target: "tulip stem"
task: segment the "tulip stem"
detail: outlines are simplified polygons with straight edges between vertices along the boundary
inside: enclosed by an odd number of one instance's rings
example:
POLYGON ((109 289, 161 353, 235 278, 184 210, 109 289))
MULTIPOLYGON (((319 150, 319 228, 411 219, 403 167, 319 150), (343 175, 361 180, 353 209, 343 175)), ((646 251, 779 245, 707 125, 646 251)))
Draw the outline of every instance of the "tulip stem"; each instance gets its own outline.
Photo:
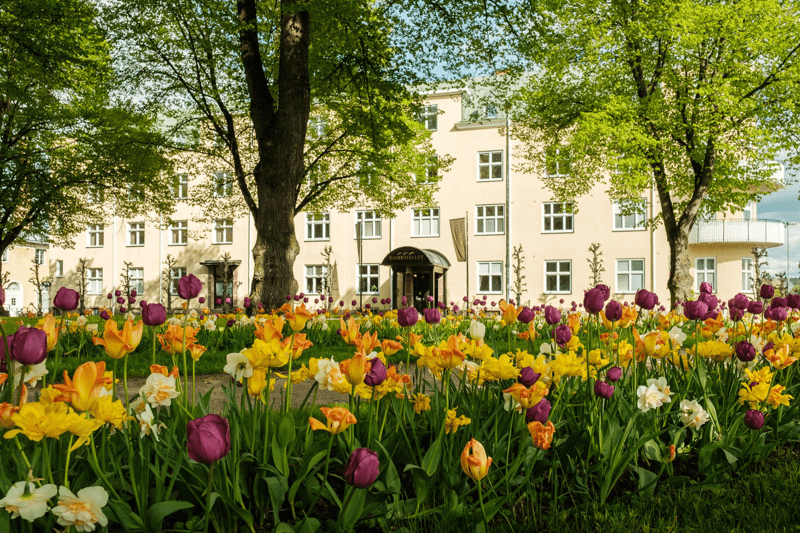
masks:
POLYGON ((286 393, 284 405, 284 414, 287 413, 291 404, 292 386, 291 374, 292 370, 292 366, 294 358, 293 346, 296 334, 296 331, 292 335, 290 343, 289 352, 288 369, 287 376, 286 389, 286 393))
POLYGON ((152 337, 153 335, 152 344, 152 365, 156 365, 156 340, 157 338, 155 326, 151 326, 152 332, 152 337))
POLYGON ((74 435, 71 433, 70 437, 66 459, 65 467, 64 480, 64 486, 69 490, 69 479, 68 479, 70 459, 74 435))
POLYGON ((484 530, 489 533, 489 527, 485 509, 483 500, 482 485, 480 479, 477 483, 478 485, 479 497, 479 501, 482 513, 483 520, 484 524, 484 530))
POLYGON ((195 377, 196 361, 193 356, 192 371, 192 401, 193 405, 196 405, 197 401, 196 400, 196 381, 195 377))
POLYGON ((129 406, 129 399, 127 379, 127 375, 128 361, 129 357, 126 354, 123 369, 123 382, 125 398, 126 412, 127 414, 130 411, 129 406))
POLYGON ((188 367, 186 357, 186 329, 188 325, 188 303, 191 300, 187 300, 187 306, 184 310, 183 332, 182 349, 183 364, 184 376, 184 381, 185 385, 184 387, 185 403, 188 411, 189 388, 188 385, 188 367))
POLYGON ((331 435, 328 446, 324 472, 319 488, 316 494, 312 500, 312 504, 306 516, 313 516, 312 514, 317 504, 321 494, 323 486, 326 482, 328 476, 330 459, 331 452, 335 434, 331 432, 331 435))
POLYGON ((210 513, 212 504, 211 500, 212 496, 212 492, 214 476, 214 470, 216 463, 212 463, 209 469, 209 474, 207 488, 206 490, 207 494, 206 507, 205 514, 204 533, 208 533, 208 529, 210 521, 211 515, 210 513))

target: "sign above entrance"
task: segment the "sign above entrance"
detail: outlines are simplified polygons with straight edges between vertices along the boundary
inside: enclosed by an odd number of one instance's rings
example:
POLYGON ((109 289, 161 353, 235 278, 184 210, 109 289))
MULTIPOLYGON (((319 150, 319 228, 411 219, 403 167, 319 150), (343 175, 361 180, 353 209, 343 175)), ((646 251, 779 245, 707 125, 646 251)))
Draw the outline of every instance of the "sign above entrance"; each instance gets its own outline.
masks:
POLYGON ((446 269, 450 267, 450 263, 443 255, 436 251, 432 250, 424 250, 408 246, 404 246, 396 249, 390 252, 383 260, 381 264, 384 266, 418 266, 439 267, 446 269))

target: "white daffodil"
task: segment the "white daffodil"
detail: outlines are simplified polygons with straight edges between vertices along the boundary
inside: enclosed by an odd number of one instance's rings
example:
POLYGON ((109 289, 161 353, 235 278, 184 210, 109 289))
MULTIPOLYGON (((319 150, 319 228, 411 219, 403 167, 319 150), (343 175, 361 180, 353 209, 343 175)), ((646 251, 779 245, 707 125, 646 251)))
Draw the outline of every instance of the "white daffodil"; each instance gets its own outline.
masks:
POLYGON ((140 424, 140 438, 143 438, 147 435, 152 434, 157 443, 159 440, 158 435, 159 425, 154 423, 154 415, 150 406, 148 403, 144 403, 144 409, 141 413, 137 414, 137 418, 140 424))
POLYGON ((680 402, 681 418, 681 422, 687 427, 699 428, 708 421, 709 417, 708 414, 696 400, 684 400, 680 402))
POLYGON ((474 319, 470 321, 470 326, 469 330, 471 339, 476 340, 483 340, 485 336, 486 326, 481 322, 474 319))
POLYGON ((643 412, 647 412, 648 410, 660 407, 664 402, 664 395, 654 383, 648 386, 639 386, 637 390, 638 402, 638 408, 643 412))
POLYGON ((78 317, 75 322, 79 327, 83 327, 85 326, 87 322, 87 318, 84 316, 82 315, 78 317))
POLYGON ((318 362, 318 372, 315 376, 316 381, 319 383, 320 388, 324 388, 328 390, 334 390, 334 385, 344 380, 344 377, 341 373, 339 365, 331 356, 331 360, 323 359, 318 362))
POLYGON ((16 365, 14 375, 14 381, 15 387, 19 385, 20 381, 23 382, 32 387, 36 385, 39 379, 41 379, 44 375, 48 374, 45 361, 42 361, 41 363, 33 365, 16 365), (21 374, 24 370, 24 376, 21 374))
POLYGON ((522 411, 522 407, 520 403, 509 393, 503 392, 504 403, 504 407, 505 411, 510 411, 513 409, 514 413, 519 413, 522 411))
POLYGON ((84 488, 75 495, 67 488, 62 485, 59 489, 59 504, 51 510, 58 518, 58 524, 62 526, 74 526, 77 532, 94 531, 98 523, 102 528, 107 525, 108 519, 101 510, 108 503, 108 494, 105 489, 99 486, 84 488))
POLYGON ((98 333, 98 325, 96 324, 88 324, 85 329, 87 333, 94 334, 98 333))
POLYGON ((227 356, 227 364, 224 366, 223 371, 230 375, 236 382, 242 382, 243 378, 248 378, 252 376, 254 369, 249 359, 243 353, 229 353, 227 356))
POLYGON ((667 383, 666 378, 662 376, 663 377, 647 379, 647 386, 655 385, 658 389, 664 396, 663 403, 669 403, 671 400, 671 396, 675 394, 671 390, 667 383))
POLYGON ((20 517, 31 522, 45 515, 49 508, 47 503, 49 499, 56 495, 57 491, 57 486, 50 484, 36 488, 33 482, 22 481, 14 484, 8 491, 5 496, 0 502, 0 506, 10 513, 12 519, 20 517), (28 494, 25 493, 26 482, 28 486, 28 494))
POLYGON ((217 328, 215 320, 209 319, 204 323, 204 327, 207 331, 212 332, 216 330, 217 328))
POLYGON ((686 340, 687 336, 680 327, 676 326, 672 326, 674 327, 669 331, 669 337, 672 342, 677 344, 678 347, 682 346, 684 341, 686 340))
POLYGON ((138 391, 143 399, 153 406, 170 406, 172 399, 178 397, 179 393, 176 389, 176 381, 174 377, 170 376, 165 376, 159 373, 151 373, 143 387, 138 391))

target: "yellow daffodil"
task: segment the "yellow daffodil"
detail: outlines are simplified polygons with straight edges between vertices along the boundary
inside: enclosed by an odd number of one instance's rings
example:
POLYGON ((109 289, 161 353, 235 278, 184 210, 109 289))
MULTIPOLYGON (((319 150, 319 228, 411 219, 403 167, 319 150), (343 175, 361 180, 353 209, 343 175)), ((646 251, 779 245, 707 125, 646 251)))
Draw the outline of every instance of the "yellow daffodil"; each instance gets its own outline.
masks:
POLYGON ((33 441, 39 441, 45 437, 56 438, 69 430, 71 423, 69 416, 71 410, 65 403, 59 402, 46 406, 38 402, 24 404, 17 413, 10 416, 16 428, 5 433, 4 438, 9 439, 21 433, 33 441))
POLYGON ((265 342, 259 339, 255 339, 252 347, 241 352, 247 357, 253 367, 263 370, 285 366, 288 362, 290 355, 289 349, 284 347, 279 340, 274 339, 269 342, 265 342))
POLYGON ((124 404, 119 400, 113 400, 111 396, 103 396, 97 400, 89 411, 93 418, 112 425, 121 430, 123 422, 132 418, 127 416, 124 404))
POLYGON ((456 416, 456 412, 457 408, 453 408, 455 409, 448 410, 446 419, 445 424, 446 433, 451 434, 455 433, 459 427, 471 424, 471 419, 465 416, 456 416))

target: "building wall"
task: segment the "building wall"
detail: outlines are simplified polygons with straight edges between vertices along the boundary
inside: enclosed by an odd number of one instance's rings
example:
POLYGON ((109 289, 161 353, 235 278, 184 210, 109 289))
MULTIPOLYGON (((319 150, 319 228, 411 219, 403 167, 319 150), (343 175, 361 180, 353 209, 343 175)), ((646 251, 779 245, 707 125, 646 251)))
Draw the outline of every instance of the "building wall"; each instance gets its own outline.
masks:
MULTIPOLYGON (((508 263, 513 247, 522 246, 525 288, 521 300, 535 305, 543 303, 581 301, 584 289, 590 288, 589 246, 599 242, 604 267, 602 278, 619 300, 632 300, 635 290, 622 290, 618 261, 633 261, 640 269, 643 288, 657 292, 664 302, 668 301, 669 249, 662 225, 655 229, 615 230, 613 204, 603 183, 594 187, 588 195, 578 198, 570 232, 545 233, 543 210, 551 198, 546 186, 545 169, 527 175, 515 170, 516 141, 506 137, 503 118, 487 119, 482 124, 462 121, 466 111, 458 92, 429 95, 429 103, 438 106, 437 128, 431 135, 436 152, 455 158, 451 168, 442 178, 434 207, 439 209, 439 236, 412 237, 414 209, 397 212, 395 218, 381 220, 381 237, 363 239, 363 264, 378 266, 391 251, 403 246, 437 250, 452 263, 447 273, 447 299, 458 303, 467 293, 467 265, 469 269, 469 298, 484 296, 493 301, 511 294, 514 272, 508 263), (507 217, 504 231, 491 235, 477 234, 477 206, 503 206, 507 217), (456 261, 449 219, 468 217, 469 264, 456 261), (502 152, 502 180, 479 180, 479 153, 502 152), (546 265, 553 262, 570 266, 570 290, 547 291, 546 265), (499 291, 479 290, 479 263, 501 263, 503 281, 499 291), (510 202, 506 204, 507 184, 510 202)), ((89 259, 88 267, 103 269, 102 291, 87 297, 87 308, 108 305, 106 294, 119 287, 124 260, 145 271, 144 300, 165 302, 165 292, 160 279, 167 254, 177 259, 177 265, 200 277, 205 284, 204 295, 213 304, 213 268, 200 263, 219 260, 226 251, 239 264, 235 270, 234 303, 241 303, 249 288, 252 271, 251 250, 256 233, 249 216, 235 219, 232 244, 216 244, 214 229, 194 224, 190 207, 179 201, 173 220, 187 220, 190 237, 187 245, 172 245, 168 221, 145 223, 145 245, 131 246, 128 223, 137 221, 111 217, 105 229, 103 247, 89 247, 86 234, 76 237, 75 249, 55 249, 49 254, 50 268, 55 260, 64 260, 65 274, 54 285, 77 285, 75 271, 80 257, 89 259)), ((331 295, 337 300, 357 300, 358 254, 355 230, 356 212, 329 212, 329 238, 309 240, 305 212, 296 218, 296 234, 301 250, 294 267, 301 292, 309 293, 305 268, 323 264, 322 251, 329 245, 332 250, 332 261, 336 266, 338 291, 331 295)), ((742 258, 749 257, 755 242, 693 245, 689 248, 694 276, 698 258, 715 258, 717 294, 727 299, 742 289, 742 258)), ((390 269, 380 265, 378 293, 365 295, 364 303, 392 296, 390 269)), ((652 206, 653 195, 648 191, 644 195, 648 217, 658 213, 658 205, 652 206)), ((735 213, 726 220, 742 220, 742 213, 735 213)), ((194 181, 189 182, 191 196, 194 181)))
MULTIPOLYGON (((12 316, 19 316, 29 312, 36 312, 38 304, 39 294, 35 284, 31 281, 34 276, 31 270, 38 249, 40 254, 44 254, 45 264, 40 266, 39 275, 41 280, 45 281, 49 278, 54 282, 55 271, 50 272, 49 261, 50 252, 47 245, 36 243, 24 243, 9 247, 3 257, 2 266, 3 276, 8 273, 7 281, 4 285, 6 292, 6 300, 4 308, 12 316)), ((50 300, 55 293, 52 288, 48 288, 42 295, 44 312, 48 310, 50 300)))

